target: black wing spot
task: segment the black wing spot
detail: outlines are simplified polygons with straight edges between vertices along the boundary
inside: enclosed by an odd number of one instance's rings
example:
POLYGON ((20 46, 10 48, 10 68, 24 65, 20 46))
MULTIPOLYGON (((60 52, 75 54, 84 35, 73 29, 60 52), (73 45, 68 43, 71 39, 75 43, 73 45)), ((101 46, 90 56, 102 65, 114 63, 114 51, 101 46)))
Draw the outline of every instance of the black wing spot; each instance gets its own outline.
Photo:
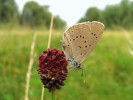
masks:
POLYGON ((81 46, 77 46, 80 48, 81 48, 81 46))
POLYGON ((84 38, 84 37, 85 36, 81 37, 84 38))
POLYGON ((96 34, 93 35, 96 36, 96 34))
POLYGON ((96 38, 97 38, 97 37, 96 36, 96 38))
POLYGON ((78 38, 78 36, 75 37, 78 38))
POLYGON ((81 34, 80 37, 82 37, 81 34))
POLYGON ((84 47, 87 48, 87 46, 84 47))
POLYGON ((68 46, 69 46, 69 45, 68 44, 68 46))
POLYGON ((93 35, 93 31, 91 34, 93 35))
POLYGON ((71 39, 70 40, 71 42, 71 39))
POLYGON ((86 43, 86 41, 83 42, 86 43))
POLYGON ((74 39, 73 39, 74 41, 76 40, 74 39))

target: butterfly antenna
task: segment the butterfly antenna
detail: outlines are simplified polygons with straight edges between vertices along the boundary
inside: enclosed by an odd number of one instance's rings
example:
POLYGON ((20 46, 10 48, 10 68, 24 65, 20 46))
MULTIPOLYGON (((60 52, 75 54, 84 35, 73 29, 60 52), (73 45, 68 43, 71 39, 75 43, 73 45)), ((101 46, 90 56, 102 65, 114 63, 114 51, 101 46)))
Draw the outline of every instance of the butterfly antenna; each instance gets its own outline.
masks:
POLYGON ((80 69, 82 70, 81 77, 83 77, 84 73, 84 72, 83 68, 80 69))
POLYGON ((82 70, 81 77, 83 77, 84 73, 84 71, 83 67, 86 68, 85 67, 87 66, 80 67, 78 68, 82 70))
POLYGON ((78 68, 82 70, 81 75, 82 78, 84 74, 84 71, 82 67, 80 67, 78 68))
POLYGON ((84 77, 84 69, 82 67, 78 68, 82 70, 81 76, 83 79, 83 83, 86 83, 86 79, 84 79, 83 75, 84 77))

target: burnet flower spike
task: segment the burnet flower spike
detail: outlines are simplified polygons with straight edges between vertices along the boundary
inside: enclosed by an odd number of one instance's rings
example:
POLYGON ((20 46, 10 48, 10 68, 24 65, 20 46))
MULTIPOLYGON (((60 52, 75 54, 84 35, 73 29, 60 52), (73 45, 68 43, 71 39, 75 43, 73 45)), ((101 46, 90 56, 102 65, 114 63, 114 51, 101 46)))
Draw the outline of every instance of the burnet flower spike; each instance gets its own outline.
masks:
POLYGON ((62 85, 63 87, 64 83, 65 78, 66 79, 68 72, 67 67, 67 63, 66 58, 64 52, 57 49, 46 49, 48 50, 44 51, 43 52, 38 59, 39 63, 39 65, 38 74, 40 75, 42 83, 43 83, 44 87, 44 88, 48 88, 49 90, 49 92, 55 91, 56 89, 60 89, 62 85))

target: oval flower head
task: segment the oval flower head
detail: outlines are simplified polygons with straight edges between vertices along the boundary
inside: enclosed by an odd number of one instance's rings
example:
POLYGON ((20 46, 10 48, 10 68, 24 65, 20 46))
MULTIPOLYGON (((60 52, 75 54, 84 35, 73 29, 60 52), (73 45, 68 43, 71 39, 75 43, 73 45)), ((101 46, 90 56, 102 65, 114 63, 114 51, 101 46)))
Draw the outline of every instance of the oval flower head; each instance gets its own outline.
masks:
POLYGON ((51 92, 57 89, 61 89, 59 88, 64 85, 64 80, 66 79, 68 71, 67 68, 67 63, 66 58, 63 51, 61 51, 57 49, 48 49, 45 51, 43 51, 43 54, 41 54, 38 60, 39 62, 39 67, 38 72, 41 77, 42 82, 44 86, 44 87, 49 89, 49 92, 51 92))

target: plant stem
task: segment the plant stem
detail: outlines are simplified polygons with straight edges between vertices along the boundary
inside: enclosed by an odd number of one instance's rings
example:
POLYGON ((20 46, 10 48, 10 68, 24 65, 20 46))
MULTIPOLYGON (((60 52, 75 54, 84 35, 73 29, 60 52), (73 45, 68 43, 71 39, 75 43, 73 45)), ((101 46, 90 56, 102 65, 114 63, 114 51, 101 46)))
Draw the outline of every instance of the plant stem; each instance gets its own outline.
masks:
POLYGON ((31 71, 34 59, 33 54, 34 52, 35 42, 37 34, 35 32, 31 46, 30 59, 28 69, 26 76, 26 85, 25 96, 25 100, 29 100, 28 99, 29 85, 30 81, 31 71))
POLYGON ((55 100, 55 93, 56 92, 52 91, 52 100, 55 100))
POLYGON ((42 91, 41 100, 43 100, 44 96, 44 86, 42 86, 42 91))
POLYGON ((48 47, 46 48, 50 48, 51 40, 52 31, 53 25, 53 16, 51 16, 51 20, 50 27, 49 36, 48 43, 48 47))
MULTIPOLYGON (((51 18, 50 27, 49 33, 48 46, 47 48, 50 48, 51 40, 52 31, 53 25, 53 20, 54 18, 52 14, 51 18)), ((44 96, 44 86, 42 86, 42 91, 41 100, 43 100, 44 96)))

